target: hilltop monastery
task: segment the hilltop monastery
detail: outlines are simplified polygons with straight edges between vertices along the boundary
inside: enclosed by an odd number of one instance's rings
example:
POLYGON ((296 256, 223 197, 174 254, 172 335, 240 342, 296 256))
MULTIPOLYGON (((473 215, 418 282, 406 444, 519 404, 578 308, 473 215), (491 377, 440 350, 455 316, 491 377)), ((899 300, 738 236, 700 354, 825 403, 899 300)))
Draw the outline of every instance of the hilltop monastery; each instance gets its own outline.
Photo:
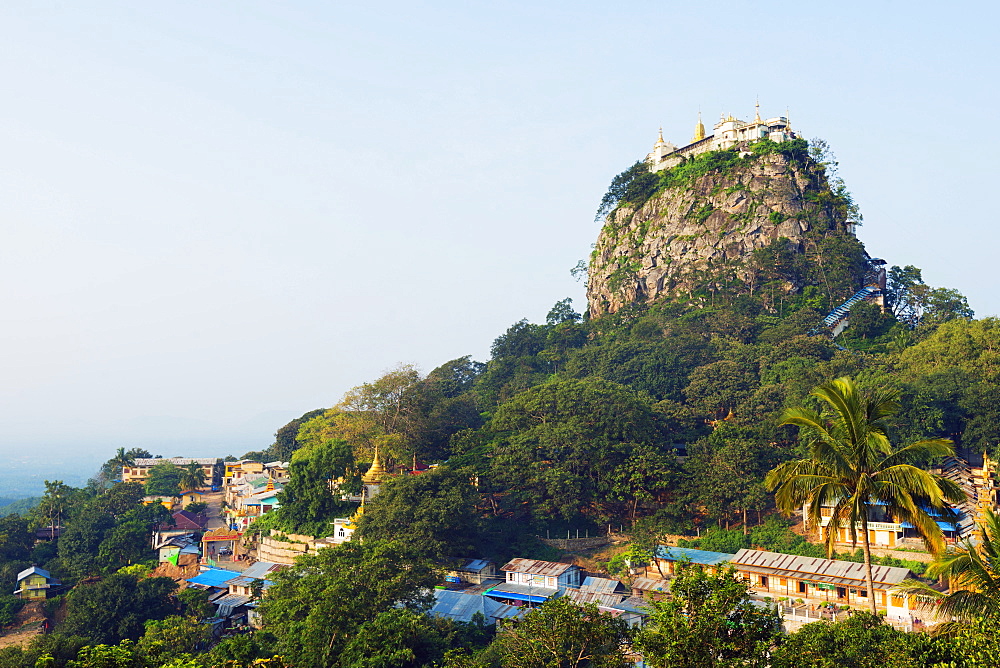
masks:
POLYGON ((799 137, 792 130, 787 117, 780 116, 763 120, 759 112, 759 104, 757 104, 754 121, 745 122, 732 116, 723 115, 719 122, 715 124, 712 135, 706 135, 705 128, 701 120, 700 113, 693 138, 689 144, 679 148, 669 142, 664 141, 661 128, 651 153, 647 154, 646 161, 653 172, 673 167, 684 158, 711 151, 727 149, 741 142, 758 140, 767 138, 777 143, 799 137))

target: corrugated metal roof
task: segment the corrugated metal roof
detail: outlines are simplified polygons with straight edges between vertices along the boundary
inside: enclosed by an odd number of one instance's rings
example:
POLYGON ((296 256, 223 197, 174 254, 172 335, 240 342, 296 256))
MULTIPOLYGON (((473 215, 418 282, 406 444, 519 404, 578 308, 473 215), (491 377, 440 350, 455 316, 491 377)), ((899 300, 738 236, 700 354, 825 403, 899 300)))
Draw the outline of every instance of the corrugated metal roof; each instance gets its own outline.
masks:
POLYGON ((138 458, 134 460, 134 466, 153 466, 160 463, 168 462, 178 466, 183 466, 192 463, 197 463, 200 465, 213 465, 222 463, 222 458, 138 458))
POLYGON ((276 571, 284 569, 287 566, 264 561, 259 561, 246 568, 242 573, 242 577, 260 579, 276 571))
POLYGON ((660 579, 644 577, 637 577, 632 583, 631 588, 643 591, 656 591, 665 592, 669 591, 669 585, 668 581, 660 579))
POLYGON ((478 573, 486 568, 491 563, 487 560, 481 559, 473 559, 469 560, 459 567, 454 570, 459 571, 478 573))
POLYGON ((188 584, 193 584, 211 587, 223 587, 227 586, 229 581, 240 576, 239 572, 227 570, 227 569, 210 568, 187 580, 188 584))
POLYGON ((692 563, 704 565, 716 565, 733 560, 734 554, 678 547, 672 547, 660 545, 657 549, 657 557, 669 561, 686 561, 692 563))
POLYGON ((643 615, 648 614, 650 607, 649 601, 641 597, 635 596, 629 596, 613 606, 624 611, 643 615))
POLYGON ((524 600, 536 602, 542 602, 558 594, 560 589, 554 588, 537 587, 525 584, 515 583, 503 583, 486 592, 485 595, 520 600, 524 600))
POLYGON ((51 575, 48 571, 36 566, 32 566, 20 572, 17 576, 17 580, 19 581, 31 575, 36 574, 48 580, 51 579, 51 575))
POLYGON ((519 558, 514 558, 502 567, 501 570, 522 573, 557 576, 572 568, 578 568, 570 564, 519 558))
MULTIPOLYGON (((757 550, 741 549, 730 562, 738 569, 754 571, 765 569, 772 573, 805 579, 816 580, 838 584, 863 584, 866 579, 865 565, 861 563, 790 555, 757 550)), ((873 582, 886 585, 895 585, 912 576, 911 570, 905 568, 873 565, 872 570, 873 582)))
POLYGON ((611 608, 625 598, 623 595, 610 593, 603 594, 570 589, 565 589, 562 595, 577 603, 583 604, 588 603, 593 603, 604 608, 611 608))
POLYGON ((624 591, 624 587, 620 581, 608 578, 588 576, 580 587, 580 592, 591 592, 601 594, 612 594, 624 591))

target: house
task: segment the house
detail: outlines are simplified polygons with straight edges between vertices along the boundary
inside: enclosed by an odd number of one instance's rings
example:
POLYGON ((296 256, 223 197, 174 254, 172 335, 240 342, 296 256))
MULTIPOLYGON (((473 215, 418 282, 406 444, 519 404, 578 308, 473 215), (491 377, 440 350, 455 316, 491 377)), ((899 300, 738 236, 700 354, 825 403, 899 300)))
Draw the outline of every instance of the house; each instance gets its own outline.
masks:
POLYGON ((659 545, 656 551, 654 563, 647 570, 647 575, 652 576, 655 569, 656 575, 665 577, 674 576, 678 563, 690 563, 703 568, 710 573, 715 573, 736 555, 732 554, 688 548, 659 545))
MULTIPOLYGON (((863 563, 798 556, 742 548, 729 562, 749 582, 749 586, 757 593, 777 598, 784 597, 862 607, 869 607, 870 601, 866 581, 866 569, 863 563)), ((887 610, 888 617, 906 619, 914 607, 907 598, 892 594, 891 590, 907 579, 914 577, 912 572, 906 568, 872 565, 875 605, 887 610)))
MULTIPOLYGON (((868 506, 868 523, 869 541, 872 546, 894 548, 906 539, 920 540, 920 535, 913 524, 903 521, 899 521, 889 513, 884 503, 876 502, 868 506)), ((974 523, 961 509, 950 507, 939 509, 924 507, 923 510, 928 513, 941 529, 946 541, 953 543, 969 534, 974 527, 974 523)), ((821 538, 825 541, 827 537, 834 510, 834 505, 825 505, 820 508, 819 532, 821 538)), ((839 528, 835 540, 837 544, 853 545, 849 522, 843 522, 839 528)), ((859 522, 854 529, 858 544, 863 540, 863 528, 859 522)), ((807 524, 811 524, 808 519, 808 509, 803 506, 803 517, 807 524)))
POLYGON ((579 589, 580 592, 597 594, 602 595, 614 595, 627 594, 628 591, 621 582, 615 579, 591 576, 587 576, 584 580, 579 589))
POLYGON ((463 559, 446 572, 445 581, 454 584, 462 583, 481 584, 488 580, 494 580, 498 578, 499 574, 495 563, 487 560, 479 559, 463 559))
POLYGON ((585 591, 581 589, 567 589, 563 591, 563 596, 580 605, 592 604, 597 606, 599 611, 624 620, 631 626, 641 626, 648 614, 649 603, 641 597, 634 597, 627 593, 622 585, 622 592, 616 593, 600 593, 596 591, 585 591))
POLYGON ((179 497, 167 495, 152 495, 143 497, 142 502, 145 506, 154 505, 158 503, 162 504, 166 509, 172 511, 181 507, 181 501, 179 497))
POLYGON ((197 541, 193 533, 167 537, 153 546, 158 556, 158 562, 162 563, 169 562, 176 566, 186 566, 198 563, 200 551, 197 541))
POLYGON ((181 506, 184 507, 192 503, 205 503, 205 495, 201 492, 197 490, 188 490, 181 493, 180 497, 181 499, 181 506))
POLYGON ((653 598, 661 598, 665 596, 669 593, 669 582, 663 579, 648 577, 636 577, 631 584, 632 596, 642 598, 648 597, 653 598))
POLYGON ((158 464, 169 463, 179 467, 184 467, 192 463, 196 463, 200 465, 207 481, 214 487, 221 484, 223 469, 223 460, 219 458, 190 458, 177 457, 173 458, 137 458, 132 465, 123 467, 122 474, 122 482, 136 482, 143 483, 147 482, 151 469, 158 464))
POLYGON ((51 577, 49 572, 36 566, 33 566, 20 572, 17 576, 17 589, 13 590, 14 595, 22 599, 31 600, 43 599, 47 598, 51 590, 61 586, 60 582, 51 577))
POLYGON ((527 603, 542 603, 551 598, 559 595, 561 589, 569 587, 578 588, 581 583, 581 569, 576 565, 528 559, 514 558, 500 569, 505 573, 505 581, 487 591, 485 595, 516 605, 527 603))

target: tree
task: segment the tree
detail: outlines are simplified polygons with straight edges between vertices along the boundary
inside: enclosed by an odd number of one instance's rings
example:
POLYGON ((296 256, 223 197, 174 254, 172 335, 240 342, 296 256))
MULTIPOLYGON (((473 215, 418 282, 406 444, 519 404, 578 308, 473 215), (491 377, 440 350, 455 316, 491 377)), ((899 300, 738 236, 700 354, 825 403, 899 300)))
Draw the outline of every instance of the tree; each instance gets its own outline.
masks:
MULTIPOLYGON (((921 469, 918 465, 953 453, 952 442, 946 439, 922 440, 896 450, 887 436, 887 422, 899 410, 898 391, 883 389, 864 392, 849 378, 843 377, 818 387, 810 394, 825 406, 822 413, 803 407, 788 409, 781 424, 798 426, 808 452, 808 457, 781 464, 768 473, 765 481, 768 488, 775 491, 776 505, 784 512, 790 514, 804 507, 809 522, 819 524, 823 506, 833 507, 826 533, 827 551, 831 554, 842 525, 846 523, 853 543, 857 542, 859 525, 864 553, 868 591, 873 592, 868 524, 870 509, 878 503, 895 518, 914 525, 934 552, 943 550, 944 542, 941 530, 924 507, 943 509, 947 502, 960 502, 965 495, 957 484, 921 469)), ((869 596, 872 612, 876 611, 875 596, 869 596)))
POLYGON ((599 610, 596 604, 578 605, 564 596, 550 600, 530 611, 523 618, 506 622, 494 641, 492 649, 497 653, 504 668, 624 668, 632 663, 626 658, 626 650, 631 634, 627 623, 599 610))
POLYGON ((808 624, 779 643, 773 654, 773 668, 798 668, 802 666, 814 666, 820 668, 916 668, 930 664, 918 663, 913 658, 913 643, 909 636, 919 636, 923 634, 909 634, 897 630, 885 623, 881 617, 869 613, 861 612, 834 623, 826 621, 808 624))
POLYGON ((449 645, 449 633, 452 622, 404 608, 395 608, 379 613, 376 617, 362 624, 346 644, 338 659, 338 665, 342 668, 370 668, 375 665, 384 668, 416 668, 439 665, 449 645))
POLYGON ((330 531, 330 522, 348 507, 334 491, 335 484, 340 493, 354 491, 359 487, 353 452, 347 441, 330 440, 301 448, 295 452, 290 467, 290 480, 277 495, 281 505, 276 511, 280 525, 289 530, 325 535, 330 531))
POLYGON ((551 327, 558 325, 564 322, 577 322, 582 318, 581 314, 574 311, 572 307, 572 298, 566 298, 555 303, 547 315, 546 320, 546 324, 551 327))
POLYGON ((669 599, 655 599, 648 602, 652 609, 644 627, 636 635, 635 646, 651 668, 765 667, 769 665, 769 649, 781 632, 781 620, 774 610, 752 604, 747 583, 732 567, 711 575, 695 565, 680 563, 675 578, 671 582, 669 599))
POLYGON ((991 510, 985 510, 983 521, 979 523, 976 540, 966 540, 953 551, 937 559, 927 570, 927 577, 946 577, 949 593, 945 594, 919 581, 911 580, 904 582, 897 590, 901 595, 915 596, 926 605, 933 607, 939 618, 953 618, 962 622, 984 619, 996 624, 1000 622, 1000 516, 991 510))
POLYGON ((67 615, 59 630, 65 633, 83 635, 98 643, 113 644, 125 639, 136 640, 142 635, 146 620, 163 619, 176 611, 170 596, 178 586, 169 578, 161 577, 143 578, 115 573, 96 582, 81 584, 67 596, 67 615))
POLYGON ((156 496, 177 496, 180 492, 180 482, 182 473, 181 469, 172 463, 164 461, 150 468, 149 475, 146 485, 146 491, 147 495, 156 496))
POLYGON ((479 495, 466 474, 442 466, 417 476, 403 476, 388 480, 382 485, 377 496, 367 503, 356 534, 363 540, 389 540, 399 535, 404 526, 408 542, 426 554, 439 557, 457 557, 471 554, 480 532, 480 518, 476 508, 479 495))
POLYGON ((173 615, 161 620, 150 620, 146 622, 144 633, 135 646, 136 652, 149 666, 160 666, 172 660, 194 654, 211 639, 211 630, 209 626, 194 618, 173 615))
POLYGON ((278 651, 292 664, 301 668, 320 668, 332 665, 362 625, 395 606, 419 611, 430 603, 429 592, 438 581, 439 574, 435 566, 402 542, 395 541, 363 543, 352 541, 298 558, 295 565, 276 574, 275 583, 260 603, 266 628, 279 638, 278 651))
POLYGON ((46 480, 45 484, 46 490, 41 501, 33 513, 36 517, 44 518, 54 535, 55 527, 61 527, 63 519, 74 498, 76 490, 60 481, 51 482, 46 480))
POLYGON ((96 505, 90 505, 82 510, 58 540, 58 554, 63 567, 73 575, 79 577, 97 573, 101 565, 98 560, 99 547, 106 536, 115 526, 115 519, 104 510, 96 505))
POLYGON ((181 468, 178 483, 182 491, 196 490, 205 486, 206 482, 206 475, 201 465, 196 462, 191 462, 181 468))

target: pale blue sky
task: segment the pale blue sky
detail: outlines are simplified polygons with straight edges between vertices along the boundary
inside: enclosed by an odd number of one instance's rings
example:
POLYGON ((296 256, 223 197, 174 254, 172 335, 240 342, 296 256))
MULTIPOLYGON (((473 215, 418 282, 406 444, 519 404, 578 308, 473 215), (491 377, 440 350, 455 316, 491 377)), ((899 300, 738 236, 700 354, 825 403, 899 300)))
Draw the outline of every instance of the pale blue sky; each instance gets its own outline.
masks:
POLYGON ((610 178, 649 150, 659 125, 675 144, 689 140, 700 107, 709 126, 722 112, 750 117, 756 96, 767 116, 789 111, 797 131, 829 140, 866 219, 860 235, 873 255, 922 267, 929 283, 961 289, 980 316, 1000 313, 1000 298, 994 293, 997 154, 997 9, 994 3, 568 2, 424 3, 98 2, 9 2, 0 7, 0 216, 5 234, 0 256, 1 453, 91 452, 99 459, 118 446, 143 445, 166 454, 233 454, 267 445, 275 428, 306 410, 334 404, 345 390, 402 361, 427 369, 464 354, 484 359, 493 338, 522 316, 540 321, 554 301, 572 295, 582 309, 582 288, 568 273, 597 237, 593 213, 610 178))

